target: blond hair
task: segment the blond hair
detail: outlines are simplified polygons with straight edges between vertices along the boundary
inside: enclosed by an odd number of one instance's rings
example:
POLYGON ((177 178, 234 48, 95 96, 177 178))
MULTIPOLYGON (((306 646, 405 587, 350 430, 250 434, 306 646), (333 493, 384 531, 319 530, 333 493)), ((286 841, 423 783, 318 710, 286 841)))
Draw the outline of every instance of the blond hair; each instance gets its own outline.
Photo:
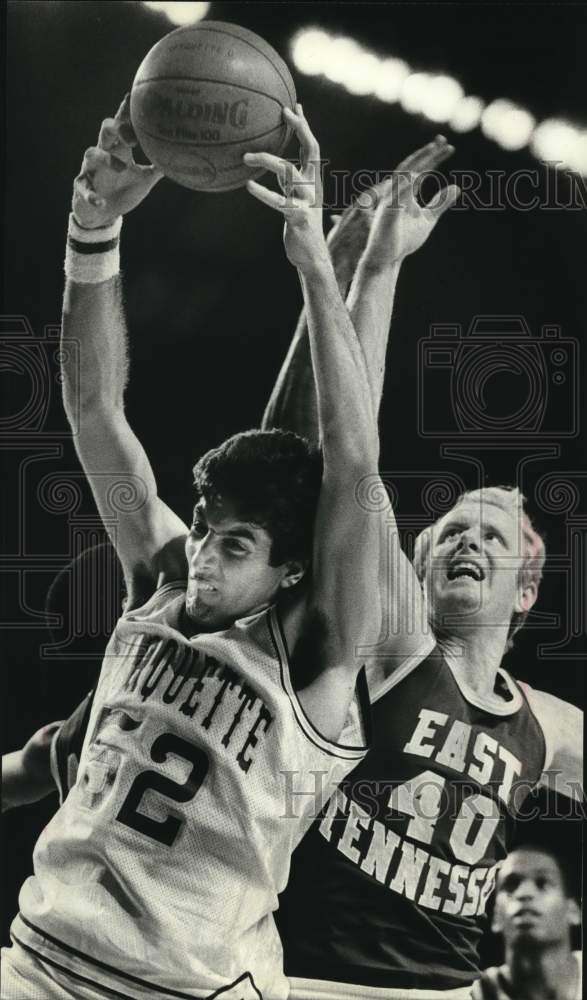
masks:
MULTIPOLYGON (((516 513, 522 538, 523 558, 519 580, 524 588, 534 583, 538 589, 542 577, 546 554, 544 540, 534 527, 524 507, 526 499, 517 487, 503 486, 495 486, 468 491, 460 495, 451 511, 456 510, 463 502, 471 500, 496 506, 508 513, 516 513)), ((413 566, 420 581, 424 581, 430 549, 432 529, 443 519, 439 518, 436 522, 424 529, 417 537, 414 545, 413 566)), ((516 612, 512 616, 508 633, 507 650, 511 649, 514 636, 524 624, 528 611, 516 612)))

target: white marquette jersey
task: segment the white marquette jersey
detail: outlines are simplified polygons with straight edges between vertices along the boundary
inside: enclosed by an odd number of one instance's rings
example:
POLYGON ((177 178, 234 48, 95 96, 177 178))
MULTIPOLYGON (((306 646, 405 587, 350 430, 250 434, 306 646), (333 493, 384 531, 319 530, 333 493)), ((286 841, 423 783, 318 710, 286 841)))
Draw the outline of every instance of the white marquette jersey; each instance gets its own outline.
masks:
POLYGON ((11 927, 14 938, 44 961, 87 983, 109 988, 114 995, 134 998, 253 997, 285 999, 289 988, 282 970, 282 951, 272 914, 288 877, 291 852, 334 788, 366 754, 359 713, 354 702, 340 745, 322 738, 305 716, 292 687, 284 639, 275 608, 237 621, 229 630, 186 638, 177 630, 186 596, 180 583, 163 586, 144 607, 121 618, 107 648, 75 784, 35 846, 34 875, 25 882, 20 895, 20 913, 11 927))

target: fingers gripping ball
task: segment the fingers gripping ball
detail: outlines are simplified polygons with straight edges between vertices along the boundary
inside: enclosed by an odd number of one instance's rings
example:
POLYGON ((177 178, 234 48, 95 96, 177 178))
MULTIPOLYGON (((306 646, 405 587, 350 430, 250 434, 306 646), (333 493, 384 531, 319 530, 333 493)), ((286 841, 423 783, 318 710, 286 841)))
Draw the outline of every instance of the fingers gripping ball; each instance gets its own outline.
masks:
POLYGON ((259 150, 282 155, 291 134, 291 127, 283 120, 283 107, 295 108, 295 87, 287 66, 271 46, 256 34, 237 25, 222 22, 208 21, 196 25, 178 28, 161 39, 149 52, 138 69, 132 88, 130 110, 132 124, 145 154, 169 178, 186 187, 203 191, 226 191, 240 187, 264 171, 244 166, 242 157, 245 152, 259 150))

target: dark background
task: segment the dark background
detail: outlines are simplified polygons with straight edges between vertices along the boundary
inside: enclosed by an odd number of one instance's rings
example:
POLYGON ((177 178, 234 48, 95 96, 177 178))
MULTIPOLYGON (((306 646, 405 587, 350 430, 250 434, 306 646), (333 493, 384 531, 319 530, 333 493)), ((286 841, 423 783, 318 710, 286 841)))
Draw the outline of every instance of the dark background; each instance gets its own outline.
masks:
MULTIPOLYGON (((582 447, 579 437, 561 434, 581 412, 573 389, 581 355, 587 303, 585 272, 586 211, 551 206, 547 209, 459 210, 444 218, 425 248, 406 264, 398 288, 382 420, 382 468, 394 476, 400 523, 409 535, 453 504, 451 490, 492 482, 519 483, 552 557, 538 604, 507 663, 514 675, 576 704, 584 703, 579 638, 584 629, 585 522, 582 447), (568 349, 566 389, 545 380, 546 406, 535 428, 510 426, 507 437, 482 429, 473 440, 458 433, 443 440, 423 434, 418 423, 418 398, 441 427, 450 422, 451 400, 447 372, 418 368, 418 345, 435 323, 468 326, 478 316, 523 315, 550 373, 554 347, 539 338, 542 325, 558 325, 575 346, 568 349), (423 490, 443 478, 448 492, 423 490), (441 450, 448 443, 461 458, 441 450)), ((37 347, 31 341, 59 323, 65 231, 72 183, 85 148, 95 142, 101 119, 115 111, 145 53, 173 25, 137 3, 27 2, 9 3, 6 18, 6 84, 3 313, 3 336, 20 335, 31 358, 47 358, 40 394, 49 404, 18 423, 32 391, 31 367, 17 360, 0 367, 5 398, 2 451, 4 491, 3 675, 4 749, 16 749, 42 724, 68 715, 89 687, 97 667, 89 646, 55 623, 56 645, 44 629, 44 597, 54 576, 80 548, 104 538, 89 494, 81 477, 60 403, 51 330, 37 347)), ((294 327, 301 299, 297 278, 281 250, 280 219, 243 190, 217 195, 197 194, 164 180, 124 225, 123 254, 132 372, 127 398, 129 418, 151 457, 163 498, 186 519, 191 515, 190 471, 195 458, 230 434, 257 423, 294 327)), ((587 23, 585 5, 491 4, 213 3, 207 17, 241 24, 264 36, 289 62, 299 95, 325 157, 336 168, 386 170, 441 129, 426 120, 370 98, 352 96, 325 80, 297 75, 289 57, 288 43, 296 29, 312 25, 350 35, 379 53, 400 56, 416 69, 450 73, 486 101, 505 96, 529 108, 538 120, 555 115, 587 125, 585 62, 581 48, 587 23)), ((30 870, 33 844, 55 806, 54 799, 7 814, 4 825, 4 937, 16 908, 16 892, 30 870)), ((458 148, 449 170, 489 172, 534 169, 544 184, 548 173, 528 152, 506 153, 477 131, 460 137, 446 133, 458 148)), ((568 857, 579 879, 579 822, 547 820, 520 828, 520 839, 550 843, 568 857)), ((514 412, 528 391, 527 375, 514 367, 489 382, 488 405, 498 421, 514 412)), ((99 647, 117 603, 116 587, 97 603, 85 628, 99 647)), ((562 175, 559 187, 563 201, 571 200, 571 182, 562 175)))

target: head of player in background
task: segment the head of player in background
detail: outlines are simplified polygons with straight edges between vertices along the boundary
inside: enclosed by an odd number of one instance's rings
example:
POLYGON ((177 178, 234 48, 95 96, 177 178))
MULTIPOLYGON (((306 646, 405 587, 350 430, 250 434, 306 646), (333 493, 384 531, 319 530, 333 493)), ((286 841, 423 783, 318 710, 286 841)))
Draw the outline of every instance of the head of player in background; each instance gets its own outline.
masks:
POLYGON ((415 541, 414 568, 424 588, 430 622, 436 633, 462 637, 472 629, 508 626, 507 648, 511 647, 514 634, 520 629, 536 599, 545 559, 545 547, 524 509, 524 498, 518 489, 500 486, 465 492, 449 512, 421 533, 415 541))
POLYGON ((580 914, 578 905, 571 893, 564 874, 557 860, 548 851, 532 847, 523 847, 510 853, 501 868, 498 876, 492 928, 494 932, 503 934, 506 951, 542 949, 558 945, 570 946, 570 928, 580 923, 580 914))
POLYGON ((192 525, 186 542, 188 573, 186 612, 189 620, 204 631, 227 627, 235 621, 268 607, 303 578, 311 558, 313 530, 322 472, 321 457, 305 440, 290 432, 272 431, 250 431, 235 435, 203 456, 193 469, 196 498, 192 525))

